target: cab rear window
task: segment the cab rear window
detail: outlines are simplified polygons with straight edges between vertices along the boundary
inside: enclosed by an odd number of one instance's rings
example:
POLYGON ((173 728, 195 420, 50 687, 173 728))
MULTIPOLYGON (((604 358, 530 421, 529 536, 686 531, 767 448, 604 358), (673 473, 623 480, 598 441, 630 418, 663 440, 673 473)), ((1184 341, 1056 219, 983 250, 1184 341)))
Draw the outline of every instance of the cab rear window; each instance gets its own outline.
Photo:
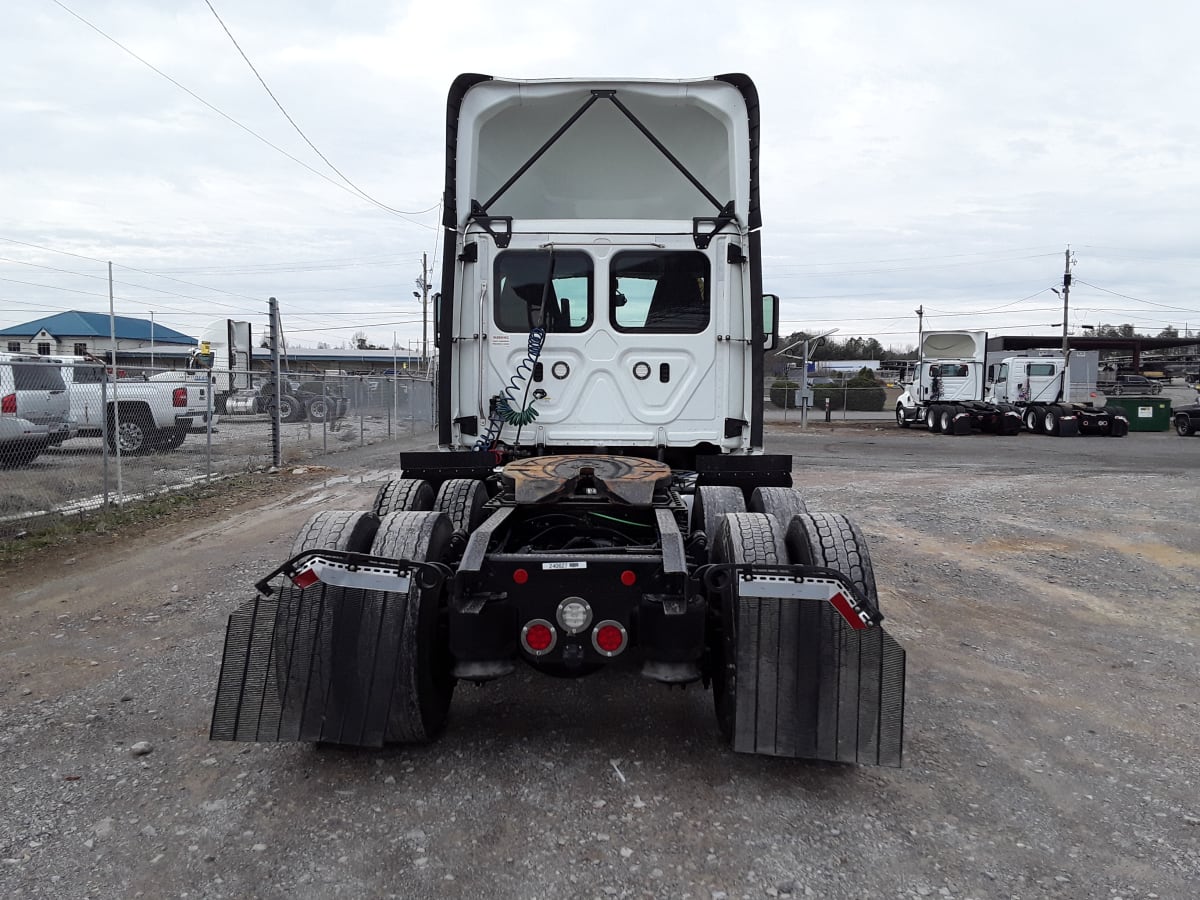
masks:
POLYGON ((65 385, 59 366, 46 363, 24 363, 14 362, 12 365, 15 390, 65 391, 65 385))

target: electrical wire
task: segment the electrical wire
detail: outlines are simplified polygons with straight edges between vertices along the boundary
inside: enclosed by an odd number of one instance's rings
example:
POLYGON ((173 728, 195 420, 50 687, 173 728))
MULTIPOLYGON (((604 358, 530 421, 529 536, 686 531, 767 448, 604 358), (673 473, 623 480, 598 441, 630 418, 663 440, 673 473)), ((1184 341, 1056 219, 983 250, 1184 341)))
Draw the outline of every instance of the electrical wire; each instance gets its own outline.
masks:
MULTIPOLYGON (((50 0, 57 6, 129 55, 226 120, 262 143, 275 150, 315 175, 356 197, 366 200, 381 209, 416 226, 432 230, 439 230, 438 226, 433 226, 412 220, 406 216, 418 213, 403 214, 377 201, 365 194, 358 193, 321 172, 284 150, 250 128, 243 124, 137 54, 59 0, 50 0)), ((427 212, 437 207, 435 205, 421 212, 427 212)))
POLYGON ((379 201, 356 184, 334 165, 322 151, 316 147, 283 106, 244 51, 212 4, 211 0, 204 1, 258 81, 288 122, 309 147, 348 185, 362 197, 382 208, 399 215, 418 215, 428 212, 433 208, 419 211, 408 211, 395 209, 379 201))

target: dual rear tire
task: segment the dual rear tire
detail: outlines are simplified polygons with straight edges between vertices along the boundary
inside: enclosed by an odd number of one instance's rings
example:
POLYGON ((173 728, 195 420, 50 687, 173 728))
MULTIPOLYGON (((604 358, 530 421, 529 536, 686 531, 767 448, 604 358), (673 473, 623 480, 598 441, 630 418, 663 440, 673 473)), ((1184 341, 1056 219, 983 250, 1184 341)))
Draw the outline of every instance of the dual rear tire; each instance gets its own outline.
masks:
MULTIPOLYGON (((838 570, 854 584, 872 612, 878 612, 878 597, 873 568, 866 542, 856 525, 840 514, 802 512, 792 515, 782 526, 775 516, 764 512, 732 513, 722 517, 710 557, 713 563, 777 565, 796 564, 818 566, 838 570)), ((733 741, 738 719, 738 616, 733 604, 733 591, 720 594, 719 609, 714 608, 709 670, 719 731, 726 741, 733 741)), ((775 633, 766 633, 761 626, 754 642, 758 648, 756 663, 760 671, 784 671, 800 657, 799 644, 806 636, 774 622, 775 633)))

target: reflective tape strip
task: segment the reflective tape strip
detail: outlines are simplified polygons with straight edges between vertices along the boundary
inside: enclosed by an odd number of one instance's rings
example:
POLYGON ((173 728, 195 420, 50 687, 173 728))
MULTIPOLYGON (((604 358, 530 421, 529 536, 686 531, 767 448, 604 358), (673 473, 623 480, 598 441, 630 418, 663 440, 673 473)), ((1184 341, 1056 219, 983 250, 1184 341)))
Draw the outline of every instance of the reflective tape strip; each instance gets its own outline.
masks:
POLYGON ((352 570, 349 564, 313 557, 290 579, 299 587, 304 588, 317 581, 331 586, 402 593, 409 592, 412 578, 408 572, 376 566, 355 566, 352 570))
POLYGON ((773 599, 820 600, 829 602, 854 630, 864 630, 874 624, 872 615, 860 607, 840 583, 834 580, 816 577, 800 579, 787 576, 742 573, 738 577, 737 583, 739 597, 773 599))

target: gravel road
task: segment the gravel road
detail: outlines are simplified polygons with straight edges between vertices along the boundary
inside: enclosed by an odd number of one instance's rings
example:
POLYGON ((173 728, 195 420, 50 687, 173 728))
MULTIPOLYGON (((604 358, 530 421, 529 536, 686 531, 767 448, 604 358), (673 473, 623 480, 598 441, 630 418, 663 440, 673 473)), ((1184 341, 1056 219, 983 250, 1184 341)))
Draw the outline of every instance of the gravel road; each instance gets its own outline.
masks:
POLYGON ((302 745, 223 745, 206 740, 226 616, 251 593, 251 581, 279 562, 302 523, 319 508, 363 508, 390 471, 393 447, 357 450, 327 459, 330 470, 291 471, 147 534, 96 537, 90 544, 48 552, 5 574, 0 622, 0 894, 6 897, 137 897, 756 898, 760 897, 1191 898, 1200 895, 1200 623, 1196 587, 1200 574, 1198 441, 1155 434, 1124 439, 954 438, 875 427, 799 429, 779 424, 768 437, 769 450, 793 453, 812 509, 850 513, 870 538, 887 626, 909 651, 906 766, 894 771, 734 755, 718 742, 710 695, 698 689, 666 690, 619 668, 575 682, 523 674, 480 688, 459 686, 448 732, 435 745, 356 753, 302 745))

